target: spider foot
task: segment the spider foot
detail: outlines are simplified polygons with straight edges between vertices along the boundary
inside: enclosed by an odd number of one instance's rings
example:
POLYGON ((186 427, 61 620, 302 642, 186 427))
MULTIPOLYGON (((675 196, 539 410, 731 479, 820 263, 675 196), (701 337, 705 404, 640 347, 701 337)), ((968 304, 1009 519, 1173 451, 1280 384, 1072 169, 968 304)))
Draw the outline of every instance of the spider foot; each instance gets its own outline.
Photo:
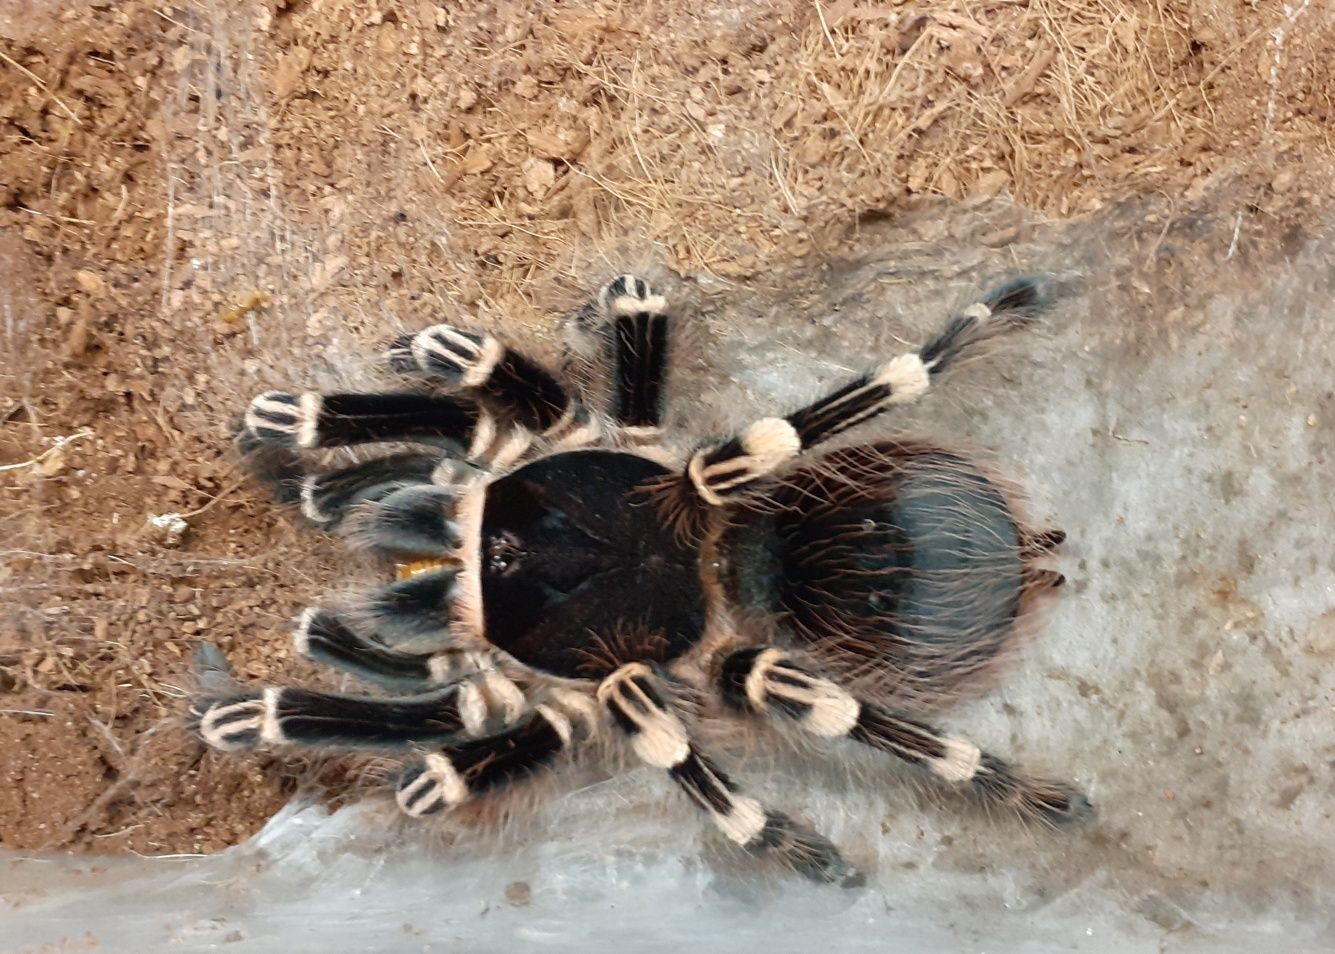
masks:
POLYGON ((212 641, 202 640, 196 648, 192 658, 193 670, 201 686, 217 695, 221 695, 235 686, 232 680, 232 670, 223 653, 212 641))
POLYGON ((607 318, 613 318, 644 313, 661 314, 666 311, 666 299, 661 295, 656 293, 645 280, 633 275, 623 275, 617 277, 600 289, 597 299, 599 308, 607 318))
POLYGON ((462 803, 468 796, 467 786, 447 756, 436 754, 428 754, 421 764, 409 768, 401 775, 396 792, 396 801, 401 811, 413 818, 425 817, 462 803))
POLYGON ((1055 550, 1065 542, 1067 535, 1065 531, 1055 528, 1041 531, 1027 531, 1022 534, 1021 543, 1023 554, 1026 558, 1037 558, 1055 550))
POLYGON ((865 883, 865 876, 847 863, 833 843, 815 831, 797 823, 784 813, 769 810, 766 814, 764 828, 746 848, 754 854, 772 855, 779 858, 804 877, 820 883, 836 884, 842 887, 856 887, 865 883))
POLYGON ((1024 776, 1017 772, 1009 763, 995 756, 984 754, 980 760, 977 772, 971 781, 974 789, 990 800, 1013 808, 1024 816, 1032 818, 1054 827, 1062 827, 1086 821, 1094 815, 1094 807, 1086 795, 1068 783, 1024 776))
POLYGON ((276 729, 271 702, 266 693, 250 692, 204 702, 190 713, 197 732, 204 742, 213 748, 225 751, 234 751, 253 748, 273 735, 276 729))
POLYGON ((1051 783, 1049 792, 1037 799, 1037 815, 1044 821, 1052 825, 1060 827, 1082 823, 1092 819, 1095 813, 1094 805, 1085 794, 1073 786, 1062 783, 1051 783))
POLYGON ((462 330, 442 323, 411 336, 405 347, 400 341, 390 348, 390 362, 402 368, 406 363, 406 358, 410 357, 412 362, 409 366, 455 386, 478 387, 486 383, 498 363, 505 354, 504 346, 491 336, 462 330))
POLYGON ((312 442, 318 414, 318 395, 297 395, 276 390, 261 394, 252 400, 244 416, 245 431, 259 444, 274 447, 294 447, 307 446, 312 442))

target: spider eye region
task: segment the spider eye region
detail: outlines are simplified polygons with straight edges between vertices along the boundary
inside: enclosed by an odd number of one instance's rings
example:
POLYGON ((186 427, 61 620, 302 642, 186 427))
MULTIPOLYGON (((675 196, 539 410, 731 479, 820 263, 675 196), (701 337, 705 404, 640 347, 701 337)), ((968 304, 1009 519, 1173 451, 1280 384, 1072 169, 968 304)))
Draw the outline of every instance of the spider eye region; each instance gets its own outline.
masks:
POLYGON ((629 661, 669 662, 696 644, 704 629, 705 605, 695 548, 678 540, 653 507, 642 506, 642 487, 668 472, 660 465, 632 453, 587 449, 542 458, 486 486, 478 557, 485 639, 528 666, 561 677, 599 679, 629 661))
POLYGON ((485 572, 490 574, 507 575, 518 570, 523 552, 518 537, 510 531, 503 531, 485 540, 483 550, 483 556, 485 572))

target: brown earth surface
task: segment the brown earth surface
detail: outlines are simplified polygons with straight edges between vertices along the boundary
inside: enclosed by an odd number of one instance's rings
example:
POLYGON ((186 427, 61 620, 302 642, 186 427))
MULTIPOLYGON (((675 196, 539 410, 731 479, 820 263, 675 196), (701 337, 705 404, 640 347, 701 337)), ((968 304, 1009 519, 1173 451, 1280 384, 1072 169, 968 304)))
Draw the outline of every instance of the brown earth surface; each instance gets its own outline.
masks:
MULTIPOLYGON (((9 0, 0 10, 0 519, 5 536, 0 627, 0 846, 25 849, 208 853, 244 839, 284 802, 297 776, 292 766, 207 756, 179 727, 201 636, 221 647, 241 679, 315 676, 287 653, 288 620, 332 579, 339 549, 303 531, 242 476, 229 448, 229 421, 249 395, 271 384, 331 380, 338 357, 386 338, 386 325, 476 316, 552 337, 555 317, 612 271, 650 266, 702 290, 853 255, 863 229, 937 203, 1010 203, 1027 217, 1093 217, 1131 198, 1156 197, 1168 225, 1201 205, 1248 222, 1239 254, 1282 253, 1330 215, 1335 25, 1328 2, 1286 6, 1273 0, 894 3, 652 0, 648 4, 303 0, 239 4, 9 0), (147 521, 178 513, 189 527, 178 541, 147 521)), ((1002 223, 977 241, 1003 248, 1019 227, 1002 223)))

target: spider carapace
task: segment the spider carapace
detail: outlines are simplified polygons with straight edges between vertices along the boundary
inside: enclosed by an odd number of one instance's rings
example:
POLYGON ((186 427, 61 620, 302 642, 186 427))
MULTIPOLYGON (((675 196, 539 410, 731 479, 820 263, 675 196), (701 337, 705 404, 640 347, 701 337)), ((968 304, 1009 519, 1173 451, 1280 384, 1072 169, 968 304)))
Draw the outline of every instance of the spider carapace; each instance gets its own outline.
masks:
POLYGON ((1090 804, 1075 787, 1029 774, 923 720, 989 676, 1030 613, 1034 595, 1061 583, 1061 576, 1036 565, 1065 535, 1023 527, 1006 490, 968 458, 923 440, 882 441, 811 453, 842 431, 926 393, 942 371, 995 334, 1033 321, 1046 304, 1041 280, 1021 279, 1002 284, 959 313, 922 349, 895 357, 811 404, 679 455, 661 432, 670 340, 666 302, 641 279, 624 275, 605 286, 581 316, 596 323, 612 362, 611 407, 601 415, 554 374, 484 333, 440 324, 392 343, 386 365, 410 383, 385 392, 341 394, 267 392, 250 403, 241 437, 259 472, 308 518, 399 565, 401 576, 355 607, 307 609, 294 631, 297 651, 401 693, 355 696, 276 687, 199 701, 191 711, 202 739, 218 749, 295 746, 360 747, 406 754, 396 801, 412 817, 435 814, 546 771, 574 749, 611 741, 667 774, 731 842, 818 880, 849 883, 856 875, 826 837, 744 792, 702 748, 704 719, 751 719, 829 743, 870 746, 947 785, 1054 825, 1084 818, 1090 804), (398 448, 327 470, 308 466, 318 449, 394 444, 398 448))
POLYGON ((605 679, 631 654, 632 660, 661 667, 700 643, 705 627, 705 601, 699 576, 698 549, 664 526, 647 489, 671 473, 660 464, 634 454, 609 450, 558 453, 529 464, 486 487, 481 524, 481 604, 487 641, 526 666, 561 678, 605 679), (490 556, 503 548, 510 554, 502 563, 490 556), (639 646, 621 645, 638 638, 639 646))

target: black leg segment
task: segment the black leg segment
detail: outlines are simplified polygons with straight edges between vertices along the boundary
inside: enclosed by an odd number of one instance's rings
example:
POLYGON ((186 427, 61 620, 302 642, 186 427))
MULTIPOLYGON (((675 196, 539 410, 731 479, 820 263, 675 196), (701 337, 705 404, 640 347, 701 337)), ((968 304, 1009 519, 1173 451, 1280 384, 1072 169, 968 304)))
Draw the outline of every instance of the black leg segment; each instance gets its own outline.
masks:
POLYGON ((449 607, 455 593, 457 570, 451 567, 441 568, 417 574, 384 587, 370 600, 365 609, 372 630, 394 644, 408 643, 421 639, 437 637, 447 629, 449 622, 449 607))
POLYGON ((435 472, 441 461, 440 456, 407 453, 390 455, 333 471, 306 475, 300 482, 300 501, 303 513, 309 519, 324 526, 336 526, 355 505, 381 499, 407 486, 431 484, 435 472))
POLYGON ((416 817, 432 814, 457 805, 482 793, 517 782, 550 765, 566 745, 562 734, 543 713, 535 711, 517 725, 495 735, 452 745, 426 757, 421 764, 405 770, 398 785, 397 802, 406 814, 416 817))
POLYGON ((492 336, 447 325, 437 325, 398 340, 389 348, 390 362, 396 370, 420 373, 453 387, 473 389, 495 401, 518 425, 537 433, 547 433, 577 413, 577 401, 550 372, 534 361, 507 347, 492 336))
POLYGON ((483 386, 483 390, 505 406, 519 424, 538 433, 544 433, 556 427, 572 409, 573 399, 556 379, 545 369, 517 352, 507 349, 483 386))
POLYGON ((451 519, 456 497, 450 490, 432 485, 403 486, 372 502, 367 502, 347 522, 350 537, 355 544, 388 554, 409 557, 446 557, 456 553, 461 542, 458 525, 451 519))
POLYGON ((612 416, 617 423, 626 428, 656 428, 661 425, 665 399, 664 387, 669 358, 669 319, 665 312, 666 302, 644 280, 632 275, 623 275, 604 286, 598 297, 600 308, 612 323, 614 356, 614 375, 612 401, 612 416))
POLYGON ((357 632, 331 611, 311 607, 303 613, 293 634, 294 645, 298 652, 310 659, 335 667, 380 684, 416 687, 448 683, 469 672, 476 672, 482 660, 468 658, 477 654, 448 649, 433 653, 409 653, 392 649, 380 642, 357 632))
POLYGON ((613 397, 613 418, 622 425, 629 427, 657 427, 661 425, 664 411, 664 382, 668 358, 668 319, 666 315, 645 313, 617 318, 615 323, 616 373, 613 397))
POLYGON ((254 399, 245 416, 246 429, 259 441, 278 446, 309 448, 348 446, 375 442, 420 441, 446 444, 461 450, 468 448, 480 413, 475 403, 454 397, 412 393, 338 393, 334 394, 268 392, 254 399))
POLYGON ((396 699, 347 696, 293 688, 267 689, 204 702, 195 715, 197 732, 208 745, 225 750, 244 749, 262 744, 397 749, 449 740, 464 730, 465 724, 461 708, 472 704, 469 692, 479 692, 472 684, 461 684, 427 695, 396 699))
POLYGON ((420 817, 455 807, 480 794, 519 783, 552 765, 562 752, 587 735, 593 710, 591 699, 573 691, 563 691, 533 709, 511 727, 491 735, 453 743, 425 757, 420 764, 408 768, 400 778, 397 795, 398 806, 409 816, 420 817))

